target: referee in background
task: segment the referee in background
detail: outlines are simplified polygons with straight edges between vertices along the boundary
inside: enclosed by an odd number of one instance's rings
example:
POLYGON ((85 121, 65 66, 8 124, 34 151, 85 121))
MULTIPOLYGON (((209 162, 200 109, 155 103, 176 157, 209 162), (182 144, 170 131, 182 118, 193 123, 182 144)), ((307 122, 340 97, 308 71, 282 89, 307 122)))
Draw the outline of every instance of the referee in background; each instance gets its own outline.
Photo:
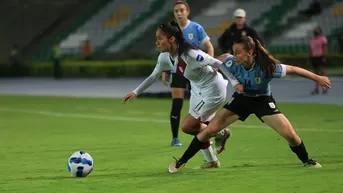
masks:
POLYGON ((219 45, 222 52, 223 53, 229 53, 233 54, 232 47, 235 41, 240 39, 243 36, 249 36, 253 38, 257 39, 264 45, 265 45, 261 38, 260 38, 255 30, 247 25, 246 22, 246 14, 245 10, 241 9, 236 9, 233 15, 235 19, 235 22, 227 29, 225 31, 219 38, 218 41, 218 45, 219 45))

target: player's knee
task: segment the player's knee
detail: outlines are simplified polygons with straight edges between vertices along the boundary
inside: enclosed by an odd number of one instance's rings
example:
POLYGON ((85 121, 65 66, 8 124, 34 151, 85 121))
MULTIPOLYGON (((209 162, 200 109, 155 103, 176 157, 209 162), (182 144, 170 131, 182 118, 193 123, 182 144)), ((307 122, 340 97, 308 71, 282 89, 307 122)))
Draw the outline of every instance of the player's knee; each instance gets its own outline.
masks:
POLYGON ((184 120, 181 122, 181 129, 184 133, 189 134, 191 134, 191 128, 188 123, 184 120))
POLYGON ((198 134, 200 128, 200 124, 192 125, 191 125, 186 121, 182 121, 181 124, 181 130, 185 133, 190 135, 194 135, 198 134))
POLYGON ((188 125, 188 124, 183 121, 181 123, 181 129, 184 133, 189 134, 191 134, 191 130, 188 125))

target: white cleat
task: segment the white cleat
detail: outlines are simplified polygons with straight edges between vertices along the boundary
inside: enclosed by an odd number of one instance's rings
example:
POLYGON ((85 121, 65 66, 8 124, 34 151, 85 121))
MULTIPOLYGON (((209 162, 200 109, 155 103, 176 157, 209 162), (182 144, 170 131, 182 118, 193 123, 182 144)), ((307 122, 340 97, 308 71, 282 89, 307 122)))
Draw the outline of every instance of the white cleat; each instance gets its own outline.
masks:
POLYGON ((317 162, 311 158, 306 162, 304 164, 305 168, 306 167, 321 168, 322 167, 320 163, 317 162))
POLYGON ((176 161, 171 164, 168 168, 169 173, 175 173, 179 172, 179 170, 185 166, 185 163, 179 163, 179 160, 174 158, 176 161))
POLYGON ((228 139, 231 135, 231 133, 229 129, 226 128, 217 133, 217 135, 215 137, 215 145, 217 154, 218 154, 222 153, 225 149, 225 145, 228 139))

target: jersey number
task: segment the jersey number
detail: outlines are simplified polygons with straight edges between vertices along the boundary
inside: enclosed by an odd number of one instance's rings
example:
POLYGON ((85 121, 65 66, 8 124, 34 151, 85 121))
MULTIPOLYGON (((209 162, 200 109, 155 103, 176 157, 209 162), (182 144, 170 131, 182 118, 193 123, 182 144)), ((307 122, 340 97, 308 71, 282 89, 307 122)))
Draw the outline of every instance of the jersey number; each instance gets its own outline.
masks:
POLYGON ((198 111, 202 108, 205 103, 202 99, 195 107, 195 110, 198 111))
POLYGON ((249 79, 245 79, 245 81, 244 86, 248 88, 251 88, 251 81, 249 79))
POLYGON ((179 61, 177 65, 177 71, 176 69, 177 74, 182 75, 183 75, 187 65, 184 61, 184 60, 179 57, 179 61))

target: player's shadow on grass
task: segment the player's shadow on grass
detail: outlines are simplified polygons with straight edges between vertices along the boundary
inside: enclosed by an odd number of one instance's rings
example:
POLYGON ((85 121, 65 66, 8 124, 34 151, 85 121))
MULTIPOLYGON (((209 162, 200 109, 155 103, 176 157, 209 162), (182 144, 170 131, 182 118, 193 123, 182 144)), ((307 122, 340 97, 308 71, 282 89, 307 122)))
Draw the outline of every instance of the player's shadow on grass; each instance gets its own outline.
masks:
POLYGON ((13 179, 9 179, 3 180, 3 182, 16 181, 21 181, 38 180, 56 180, 71 179, 76 178, 72 176, 67 174, 68 175, 54 176, 42 176, 30 177, 26 177, 13 179))
MULTIPOLYGON (((107 173, 97 174, 95 170, 90 176, 86 177, 87 179, 92 178, 106 178, 110 177, 115 178, 142 178, 140 177, 149 178, 157 178, 161 177, 162 178, 168 175, 174 176, 176 174, 169 174, 166 168, 161 168, 152 172, 144 172, 146 171, 138 172, 127 172, 127 170, 112 170, 107 173)), ((301 167, 301 163, 295 162, 293 163, 271 163, 259 164, 243 163, 239 165, 233 165, 229 166, 223 168, 227 169, 248 168, 281 167, 287 166, 294 167, 301 167)), ((74 177, 67 173, 66 175, 54 176, 46 176, 28 177, 13 179, 7 179, 2 181, 2 183, 10 181, 35 180, 55 180, 78 179, 84 179, 82 178, 78 178, 74 177)), ((195 172, 194 168, 187 168, 186 166, 185 170, 189 170, 183 174, 202 175, 204 174, 201 172, 195 172)), ((324 169, 326 164, 343 163, 343 160, 332 160, 330 161, 319 162, 323 165, 324 169)), ((223 170, 214 169, 213 171, 221 171, 223 170)), ((204 171, 200 169, 196 170, 204 171)))
MULTIPOLYGON (((293 162, 295 163, 269 163, 259 164, 243 163, 239 165, 233 165, 226 168, 242 168, 259 167, 272 167, 289 166, 294 166, 296 167, 300 165, 301 167, 301 163, 297 162, 293 162)), ((325 167, 325 164, 342 163, 343 163, 343 161, 341 160, 332 160, 330 161, 319 162, 325 167)))

